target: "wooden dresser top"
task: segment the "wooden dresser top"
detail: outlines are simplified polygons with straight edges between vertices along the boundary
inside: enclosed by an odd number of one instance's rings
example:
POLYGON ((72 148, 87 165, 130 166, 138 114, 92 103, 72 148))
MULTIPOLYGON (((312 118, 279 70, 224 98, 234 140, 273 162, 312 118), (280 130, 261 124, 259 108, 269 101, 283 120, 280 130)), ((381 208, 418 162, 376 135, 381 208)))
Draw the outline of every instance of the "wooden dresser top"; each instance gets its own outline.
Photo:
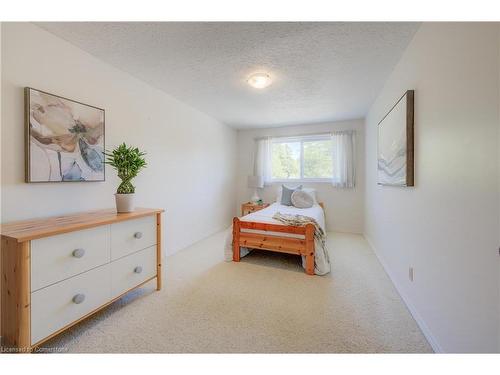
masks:
POLYGON ((2 238, 14 240, 21 242, 79 230, 98 226, 133 219, 157 214, 163 212, 163 209, 136 208, 133 212, 127 213, 117 213, 115 209, 109 209, 79 213, 75 214, 13 222, 0 225, 0 231, 2 238))

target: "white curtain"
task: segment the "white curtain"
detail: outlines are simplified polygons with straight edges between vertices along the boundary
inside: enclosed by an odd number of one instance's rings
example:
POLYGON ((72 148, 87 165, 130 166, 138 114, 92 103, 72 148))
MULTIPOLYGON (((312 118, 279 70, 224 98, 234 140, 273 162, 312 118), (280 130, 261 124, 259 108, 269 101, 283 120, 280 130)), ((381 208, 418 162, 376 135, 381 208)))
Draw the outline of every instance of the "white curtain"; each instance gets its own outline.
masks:
POLYGON ((265 186, 271 184, 271 143, 270 138, 260 138, 255 140, 255 146, 254 169, 254 176, 262 176, 264 181, 265 186))
POLYGON ((354 188, 355 184, 355 131, 351 130, 341 131, 332 133, 333 153, 333 175, 332 182, 333 186, 341 188, 354 188))

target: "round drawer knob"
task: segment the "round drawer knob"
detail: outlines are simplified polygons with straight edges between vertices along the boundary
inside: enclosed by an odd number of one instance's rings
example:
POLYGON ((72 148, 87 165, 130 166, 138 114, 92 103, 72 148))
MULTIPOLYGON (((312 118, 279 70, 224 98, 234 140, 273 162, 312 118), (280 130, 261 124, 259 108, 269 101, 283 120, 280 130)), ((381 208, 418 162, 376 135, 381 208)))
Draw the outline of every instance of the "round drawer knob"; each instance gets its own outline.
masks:
POLYGON ((137 240, 138 239, 142 238, 142 232, 136 232, 135 234, 134 232, 134 236, 137 240))
POLYGON ((134 268, 134 273, 140 274, 141 273, 143 269, 142 266, 138 266, 134 268))
POLYGON ((74 302, 72 303, 79 304, 83 303, 85 299, 85 295, 83 294, 76 294, 73 298, 72 300, 74 302))
POLYGON ((85 252, 86 251, 82 248, 77 248, 79 249, 75 249, 72 253, 72 256, 76 258, 82 258, 84 256, 85 252))

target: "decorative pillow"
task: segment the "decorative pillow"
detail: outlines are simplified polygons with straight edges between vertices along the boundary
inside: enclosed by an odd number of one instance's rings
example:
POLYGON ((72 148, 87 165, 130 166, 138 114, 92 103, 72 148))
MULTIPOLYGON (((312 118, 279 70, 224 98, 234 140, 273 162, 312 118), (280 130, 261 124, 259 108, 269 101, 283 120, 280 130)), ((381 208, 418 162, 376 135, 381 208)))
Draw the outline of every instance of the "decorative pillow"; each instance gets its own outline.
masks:
POLYGON ((299 186, 295 188, 289 188, 284 185, 282 185, 281 204, 283 205, 290 206, 292 205, 291 196, 294 191, 302 189, 302 185, 299 186))
POLYGON ((318 204, 316 194, 316 189, 312 188, 304 188, 301 190, 309 194, 313 199, 313 205, 316 204, 318 204))
POLYGON ((292 193, 291 198, 292 203, 294 207, 299 208, 309 208, 313 206, 314 202, 313 198, 310 194, 305 191, 301 190, 297 190, 292 193))
MULTIPOLYGON (((313 205, 317 205, 318 203, 316 195, 316 189, 312 188, 302 187, 302 189, 301 190, 306 192, 313 197, 313 205)), ((282 187, 280 185, 277 190, 276 201, 279 204, 281 204, 282 191, 282 187)))

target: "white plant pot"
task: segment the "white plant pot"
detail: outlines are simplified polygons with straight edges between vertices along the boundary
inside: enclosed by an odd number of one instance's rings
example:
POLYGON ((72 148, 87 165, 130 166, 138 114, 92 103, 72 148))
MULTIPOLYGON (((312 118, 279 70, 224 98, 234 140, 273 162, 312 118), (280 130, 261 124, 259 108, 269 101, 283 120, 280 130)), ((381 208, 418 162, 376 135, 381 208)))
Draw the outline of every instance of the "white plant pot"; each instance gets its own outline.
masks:
POLYGON ((116 209, 118 213, 120 213, 133 212, 135 207, 134 206, 134 198, 135 194, 120 194, 116 193, 115 195, 116 205, 116 209))

